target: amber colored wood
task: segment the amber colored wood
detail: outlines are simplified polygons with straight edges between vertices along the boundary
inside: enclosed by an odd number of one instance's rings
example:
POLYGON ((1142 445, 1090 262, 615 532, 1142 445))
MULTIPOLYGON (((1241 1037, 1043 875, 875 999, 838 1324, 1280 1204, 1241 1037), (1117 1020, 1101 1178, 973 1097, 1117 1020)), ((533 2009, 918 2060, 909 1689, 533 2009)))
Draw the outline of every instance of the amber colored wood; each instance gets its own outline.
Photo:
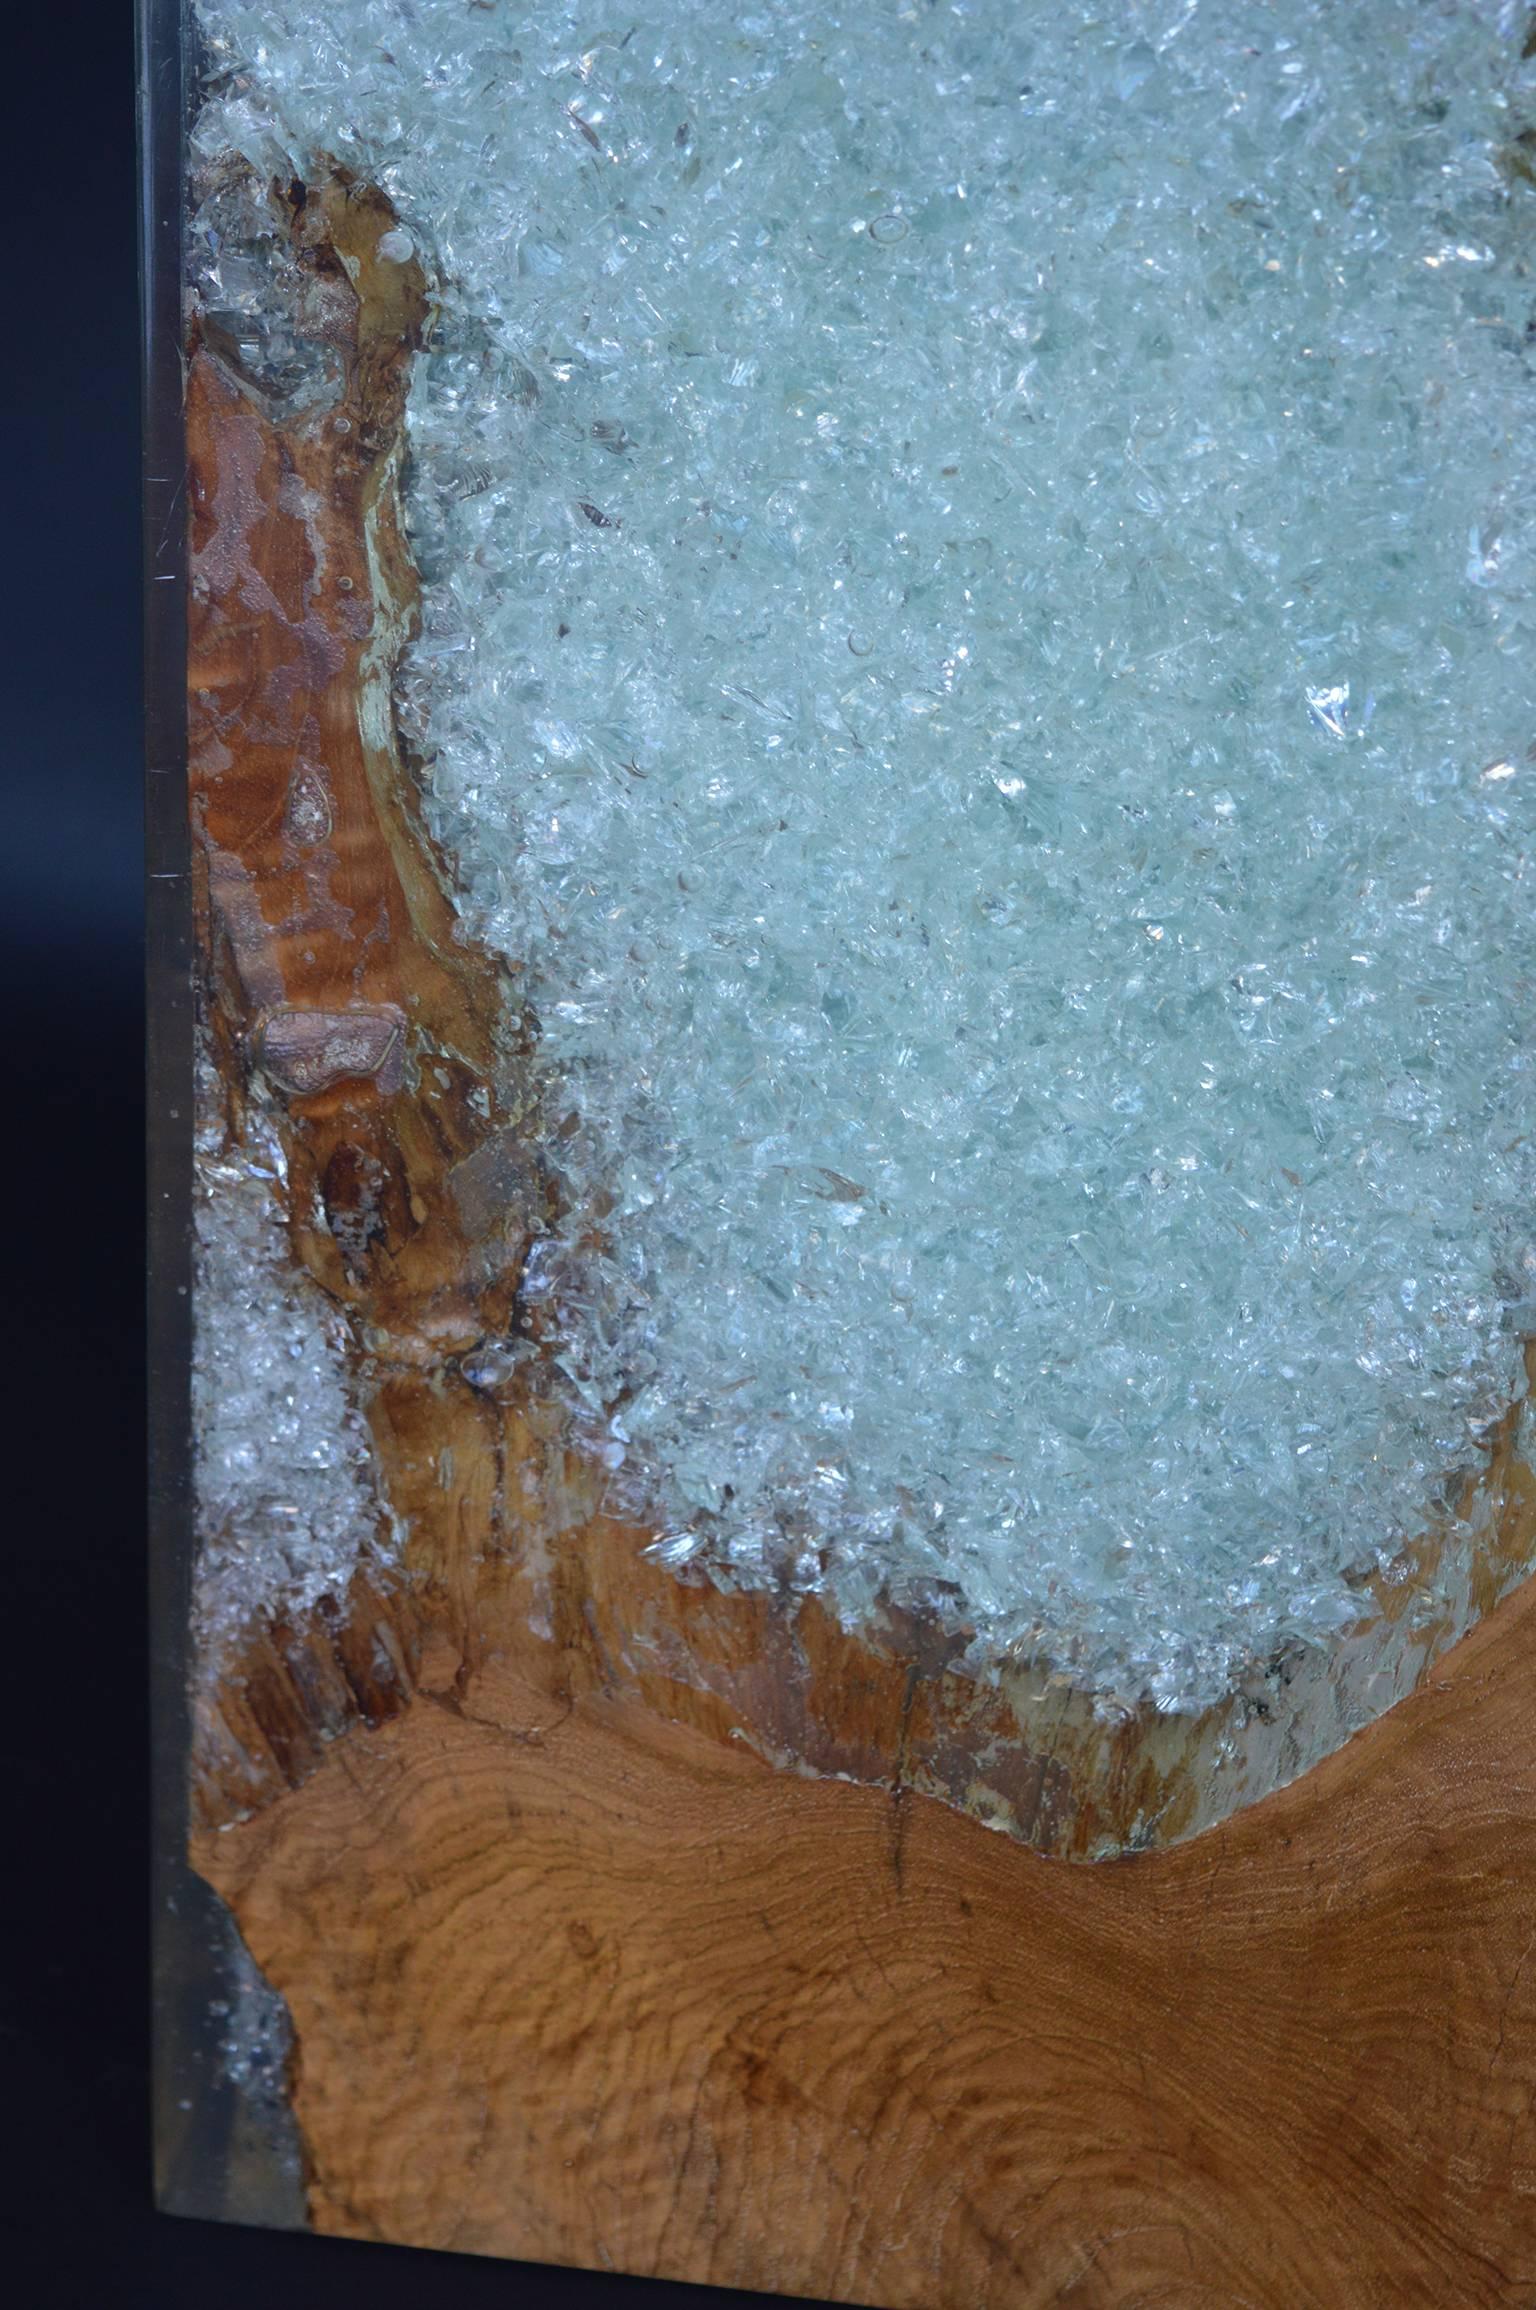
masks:
POLYGON ((1186 1845, 1088 1869, 1046 1860, 930 1798, 785 1776, 755 1758, 593 1693, 562 1709, 497 1663, 437 1686, 387 1727, 355 1733, 301 1789, 196 1852, 291 2011, 300 2049, 294 2086, 317 2225, 327 2230, 925 2310, 1211 2304, 1214 2310, 1474 2310, 1536 2302, 1536 1595, 1528 1586, 1461 1644, 1445 1671, 1300 1782, 1186 1845))
POLYGON ((194 1685, 194 1852, 294 2019, 293 2087, 317 2227, 934 2310, 950 2305, 1536 2305, 1536 1590, 1517 1588, 1536 1542, 1536 1493, 1505 1419, 1459 1504, 1486 1493, 1487 1527, 1464 1572, 1482 1626, 1452 1649, 1456 1613, 1427 1609, 1449 1523, 1361 1588, 1361 1617, 1328 1666, 1281 1659, 1205 1718, 1115 1717, 1024 1661, 990 1685, 962 1673, 963 1634, 936 1608, 895 1611, 855 1636, 810 1597, 733 1593, 649 1555, 654 1525, 617 1515, 554 1387, 520 1283, 527 1243, 558 1209, 558 1104, 515 987, 459 929, 446 866, 424 833, 389 694, 415 601, 397 497, 405 377, 430 318, 421 267, 379 258, 392 210, 343 173, 273 189, 304 329, 335 358, 334 391, 284 402, 194 324, 187 386, 194 559, 190 668, 204 1013, 228 1148, 281 1147, 295 1261, 344 1313, 399 1554, 361 1538, 350 1592, 312 1615, 205 1635, 194 1685), (1282 1793, 1236 1811, 1349 1730, 1340 1699, 1400 1704, 1282 1793), (1089 1869, 1046 1858, 1155 1846, 1089 1869))
POLYGON ((287 1193, 299 1260, 334 1299, 366 1313, 369 1351, 387 1362, 429 1363, 473 1342, 507 1316, 529 1209, 506 1196, 478 1241, 454 1192, 457 1167, 495 1138, 500 977, 480 949, 458 939, 443 872, 395 763, 388 679, 414 614, 414 581, 402 539, 398 500, 400 430, 409 365, 427 316, 422 267, 376 256, 394 213, 378 193, 339 173, 321 186, 273 191, 302 284, 300 318, 342 371, 338 391, 294 410, 272 403, 193 327, 186 404, 193 574, 189 610, 190 776, 213 1029, 237 1138, 253 1098, 276 1104, 291 1175, 287 1193))

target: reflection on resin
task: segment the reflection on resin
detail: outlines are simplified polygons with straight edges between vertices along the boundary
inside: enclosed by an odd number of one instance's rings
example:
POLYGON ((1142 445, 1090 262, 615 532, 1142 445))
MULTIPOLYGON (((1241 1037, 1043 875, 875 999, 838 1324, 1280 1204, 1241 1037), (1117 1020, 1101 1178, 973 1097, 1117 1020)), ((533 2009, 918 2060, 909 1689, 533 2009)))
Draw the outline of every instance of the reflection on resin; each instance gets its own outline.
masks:
MULTIPOLYGON (((196 143, 286 181, 339 158, 394 203, 388 262, 428 264, 439 311, 412 381, 407 498, 424 600, 400 700, 470 932, 512 965, 508 1039, 535 1023, 566 1208, 528 1258, 509 1360, 538 1336, 623 1501, 665 1505, 661 1561, 821 1590, 855 1622, 881 1597, 951 1606, 983 1659, 1013 1647, 1105 1692, 1196 1709, 1250 1661, 1358 1618, 1358 1576, 1420 1532, 1522 1378, 1532 1303, 1529 982, 1533 787, 1530 190, 1522 178, 1517 50, 1498 7, 1252 5, 719 10, 667 0, 636 20, 442 0, 199 1, 215 75, 196 143)), ((264 1530, 286 1499, 320 1503, 309 1555, 271 1558, 300 1606, 346 1575, 324 1534, 375 1528, 356 1410, 318 1345, 326 1319, 271 1264, 259 1187, 214 1173, 198 1321, 206 1385, 204 1520, 254 1472, 264 1530)), ((210 189, 191 236, 204 302, 247 377, 292 404, 327 388, 316 345, 275 324, 260 220, 210 189)), ((296 841, 326 797, 298 779, 296 841)))

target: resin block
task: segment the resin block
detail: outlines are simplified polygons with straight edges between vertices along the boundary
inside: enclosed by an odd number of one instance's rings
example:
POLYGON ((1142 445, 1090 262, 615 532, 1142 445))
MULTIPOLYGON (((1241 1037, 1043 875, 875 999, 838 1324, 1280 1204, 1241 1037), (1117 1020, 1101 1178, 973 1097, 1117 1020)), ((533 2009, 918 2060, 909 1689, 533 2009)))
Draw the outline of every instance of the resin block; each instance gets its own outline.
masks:
POLYGON ((1536 1504, 1523 1427, 1536 1314, 1529 856, 1536 831, 1531 368, 1536 42, 1509 8, 1274 5, 713 10, 666 0, 632 25, 484 0, 198 1, 181 102, 156 98, 166 214, 152 247, 166 431, 187 511, 152 506, 164 679, 187 699, 183 796, 163 821, 167 973, 165 1295, 191 1272, 190 1406, 163 1419, 165 1691, 167 2201, 366 2235, 890 2304, 1125 2302, 1170 2283, 1259 2304, 1510 2300, 1531 2252, 1508 2144, 1529 2126, 1536 1766, 1526 1641, 1536 1504), (1338 2185, 1343 2133, 1375 2143, 1338 2185))

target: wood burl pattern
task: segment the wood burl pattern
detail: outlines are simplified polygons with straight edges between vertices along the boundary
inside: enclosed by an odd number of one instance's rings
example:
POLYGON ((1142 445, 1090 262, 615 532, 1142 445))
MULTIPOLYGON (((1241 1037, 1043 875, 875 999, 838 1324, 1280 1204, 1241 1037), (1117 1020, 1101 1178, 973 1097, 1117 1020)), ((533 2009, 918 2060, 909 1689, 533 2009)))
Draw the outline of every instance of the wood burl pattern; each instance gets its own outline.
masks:
POLYGON ((923 2310, 1143 2310, 1512 2310, 1536 2297, 1536 1592, 1527 1586, 1462 1643, 1442 1673, 1301 1781, 1185 1845, 1087 1869, 1043 1858, 931 1798, 800 1778, 596 1693, 562 1707, 497 1665, 434 1687, 389 1726, 352 1734, 318 1773, 237 1831, 199 1841, 198 1863, 231 1902, 258 1962, 290 2004, 299 2050, 294 2088, 317 2226, 347 2233, 923 2310))

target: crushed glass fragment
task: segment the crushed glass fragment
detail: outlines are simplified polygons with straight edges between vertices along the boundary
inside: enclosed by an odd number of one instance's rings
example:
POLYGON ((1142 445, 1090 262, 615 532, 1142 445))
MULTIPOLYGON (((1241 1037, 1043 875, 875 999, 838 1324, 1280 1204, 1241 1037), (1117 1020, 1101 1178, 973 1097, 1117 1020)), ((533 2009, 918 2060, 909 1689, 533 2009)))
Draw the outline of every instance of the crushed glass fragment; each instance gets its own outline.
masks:
MULTIPOLYGON (((950 1597, 984 1649, 1031 1648, 1110 1692, 1195 1707, 1276 1645, 1321 1642, 1356 1609, 1358 1572, 1415 1533, 1519 1381, 1536 1156, 1529 1116, 1535 530, 1529 277, 1536 195, 1510 160, 1510 110, 1536 106, 1509 9, 1237 0, 1132 12, 987 0, 946 14, 780 0, 747 13, 656 0, 637 39, 600 37, 580 8, 385 0, 197 0, 219 75, 196 142, 290 175, 332 156, 383 185, 434 278, 441 313, 412 385, 410 513, 425 602, 400 705, 427 765, 426 808, 462 879, 465 923, 521 968, 563 1098, 569 1219, 533 1265, 569 1389, 662 1519, 655 1555, 748 1581, 806 1580, 855 1617, 879 1594, 950 1597)), ((208 1404, 209 1515, 250 1484, 276 1549, 281 1471, 317 1535, 292 1577, 312 1587, 359 1472, 349 1409, 275 1271, 249 1184, 217 1177, 199 1304, 208 1404)), ((224 189, 193 220, 194 255, 219 329, 259 389, 304 404, 330 391, 328 369, 264 307, 260 224, 224 189)), ((268 1064, 329 1068, 329 1027, 269 1029, 268 1064)), ((295 788, 294 837, 320 840, 324 786, 295 788)), ((500 1385, 512 1348, 485 1351, 478 1385, 500 1385)), ((388 1062, 383 1026, 347 1064, 388 1062)))

